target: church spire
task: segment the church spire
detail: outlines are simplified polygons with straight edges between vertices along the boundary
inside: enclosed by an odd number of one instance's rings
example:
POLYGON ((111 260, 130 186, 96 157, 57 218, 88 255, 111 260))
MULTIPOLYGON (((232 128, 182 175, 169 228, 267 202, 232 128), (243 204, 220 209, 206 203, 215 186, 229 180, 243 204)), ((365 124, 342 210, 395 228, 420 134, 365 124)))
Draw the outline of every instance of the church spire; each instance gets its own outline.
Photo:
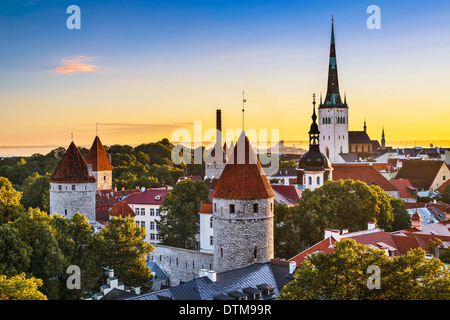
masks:
POLYGON ((329 60, 329 65, 328 78, 327 91, 324 104, 322 104, 318 107, 346 107, 346 103, 343 104, 339 91, 338 76, 336 57, 335 43, 334 26, 334 20, 332 17, 332 23, 331 38, 329 60))
POLYGON ((318 150, 320 133, 318 126, 318 124, 316 122, 317 118, 315 110, 315 105, 316 103, 315 98, 315 94, 313 94, 313 113, 312 117, 311 117, 313 121, 310 127, 310 131, 308 132, 309 136, 309 143, 310 147, 312 146, 316 146, 318 150))

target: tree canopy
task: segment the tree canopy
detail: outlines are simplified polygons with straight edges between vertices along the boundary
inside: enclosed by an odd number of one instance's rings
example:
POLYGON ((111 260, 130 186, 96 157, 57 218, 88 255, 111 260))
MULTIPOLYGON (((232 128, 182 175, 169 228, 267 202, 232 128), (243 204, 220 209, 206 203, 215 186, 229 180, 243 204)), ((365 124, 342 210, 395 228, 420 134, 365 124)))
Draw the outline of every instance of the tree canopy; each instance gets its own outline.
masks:
POLYGON ((405 255, 389 257, 382 250, 374 249, 358 243, 353 239, 343 239, 335 245, 334 253, 320 253, 314 254, 305 259, 295 272, 293 281, 283 288, 278 299, 283 300, 306 300, 310 299, 333 300, 437 300, 450 298, 450 269, 438 259, 427 259, 425 251, 419 248, 411 250, 405 255))
POLYGON ((197 245, 196 236, 199 232, 199 221, 198 212, 203 201, 208 201, 209 189, 203 181, 192 181, 188 179, 177 183, 171 192, 166 195, 160 208, 160 219, 157 223, 157 227, 161 240, 161 244, 189 249, 194 249, 197 245))

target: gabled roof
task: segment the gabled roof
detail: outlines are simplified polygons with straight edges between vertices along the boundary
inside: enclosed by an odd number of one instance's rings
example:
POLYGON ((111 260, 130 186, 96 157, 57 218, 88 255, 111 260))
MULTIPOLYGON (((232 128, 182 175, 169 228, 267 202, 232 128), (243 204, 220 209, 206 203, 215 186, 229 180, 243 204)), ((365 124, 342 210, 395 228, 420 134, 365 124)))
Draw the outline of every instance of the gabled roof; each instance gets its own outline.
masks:
POLYGON ((92 145, 86 158, 86 164, 92 164, 92 171, 110 171, 113 169, 111 163, 107 154, 98 136, 96 136, 92 145))
POLYGON ((157 205, 161 205, 164 198, 171 190, 166 188, 152 188, 145 191, 137 193, 132 194, 125 198, 123 201, 129 204, 144 204, 157 205))
POLYGON ((333 169, 332 180, 336 181, 339 180, 345 180, 349 179, 363 182, 367 184, 375 184, 379 186, 386 191, 399 191, 394 185, 372 166, 366 163, 359 163, 351 164, 345 163, 347 164, 333 164, 333 169))
POLYGON ((248 139, 244 132, 242 132, 226 165, 212 193, 212 197, 216 198, 237 199, 253 199, 274 197, 275 195, 266 176, 248 139))
POLYGON ((301 196, 302 192, 302 190, 297 187, 298 186, 293 185, 271 184, 273 190, 275 194, 274 203, 276 205, 283 203, 289 206, 298 204, 298 202, 301 196))
POLYGON ((413 187, 409 180, 407 179, 390 179, 392 180, 388 180, 399 190, 399 197, 401 198, 405 198, 418 197, 417 194, 417 188, 413 187))
POLYGON ((50 182, 71 183, 76 183, 95 182, 96 180, 94 176, 89 176, 88 171, 87 165, 83 157, 73 142, 72 142, 53 173, 49 180, 50 182))
POLYGON ((363 131, 348 131, 348 138, 349 144, 372 144, 372 141, 367 134, 367 132, 363 131))
POLYGON ((401 168, 396 175, 396 179, 409 179, 412 185, 420 190, 429 190, 439 171, 442 167, 446 165, 444 161, 432 160, 419 160, 414 159, 410 160, 406 160, 403 164, 401 168))
POLYGON ((122 217, 126 217, 128 216, 133 217, 136 215, 135 213, 127 203, 123 201, 118 201, 109 212, 109 215, 112 216, 122 217))

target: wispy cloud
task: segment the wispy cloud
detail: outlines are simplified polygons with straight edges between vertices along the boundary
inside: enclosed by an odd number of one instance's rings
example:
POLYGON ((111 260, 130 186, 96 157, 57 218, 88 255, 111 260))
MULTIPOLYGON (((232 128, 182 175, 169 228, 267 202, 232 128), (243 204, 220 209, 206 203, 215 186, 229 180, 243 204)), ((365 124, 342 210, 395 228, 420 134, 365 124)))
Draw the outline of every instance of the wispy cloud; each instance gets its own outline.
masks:
POLYGON ((77 72, 92 72, 97 70, 98 66, 89 63, 94 59, 92 57, 80 56, 76 56, 74 57, 69 57, 62 60, 62 67, 54 68, 53 71, 54 73, 65 74, 71 74, 77 72))

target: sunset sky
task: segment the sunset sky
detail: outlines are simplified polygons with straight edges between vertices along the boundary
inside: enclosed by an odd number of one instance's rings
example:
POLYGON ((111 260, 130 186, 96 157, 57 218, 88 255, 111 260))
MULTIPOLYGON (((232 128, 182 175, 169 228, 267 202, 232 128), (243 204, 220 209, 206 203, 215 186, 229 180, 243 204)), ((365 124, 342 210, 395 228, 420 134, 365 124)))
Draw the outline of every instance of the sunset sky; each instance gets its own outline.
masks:
POLYGON ((97 122, 99 135, 104 145, 145 143, 171 137, 173 131, 180 128, 193 129, 194 121, 203 121, 203 130, 215 127, 215 109, 222 109, 223 128, 237 129, 241 127, 242 90, 246 97, 245 128, 262 129, 279 129, 279 138, 288 141, 306 141, 311 118, 312 94, 326 93, 326 87, 332 15, 334 19, 338 72, 341 93, 346 92, 349 109, 349 130, 362 130, 365 118, 371 139, 380 139, 383 125, 386 133, 387 145, 403 143, 413 147, 415 140, 437 141, 450 139, 450 63, 450 1, 383 1, 213 0, 81 1, 7 0, 0 2, 0 155, 24 152, 34 146, 46 146, 48 152, 55 146, 69 146, 72 132, 78 146, 90 146, 95 136, 97 122), (66 27, 67 7, 74 4, 81 8, 81 30, 70 30, 66 27), (365 21, 371 16, 365 11, 373 3, 381 8, 381 30, 369 30, 365 21))

